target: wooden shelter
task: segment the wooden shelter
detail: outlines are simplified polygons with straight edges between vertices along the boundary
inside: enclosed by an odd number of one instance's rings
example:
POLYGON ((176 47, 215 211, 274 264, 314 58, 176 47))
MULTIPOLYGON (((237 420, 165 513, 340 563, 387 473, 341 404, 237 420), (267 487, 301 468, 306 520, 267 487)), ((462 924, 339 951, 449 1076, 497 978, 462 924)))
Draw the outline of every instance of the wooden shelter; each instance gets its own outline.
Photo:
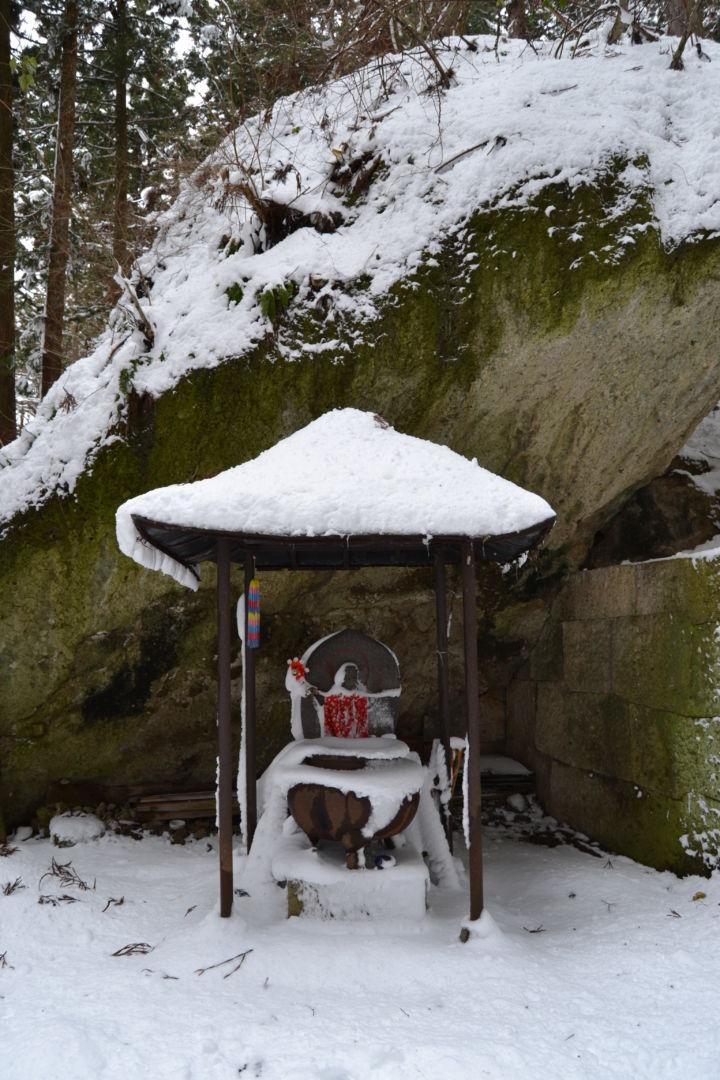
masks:
MULTIPOLYGON (((145 566, 164 571, 190 587, 197 587, 199 563, 209 560, 217 565, 218 687, 220 915, 230 915, 233 899, 232 832, 233 776, 231 710, 231 671, 232 631, 230 565, 244 566, 245 593, 256 572, 283 569, 341 570, 362 567, 427 567, 433 576, 436 604, 438 707, 440 733, 449 762, 449 713, 446 566, 460 566, 462 582, 466 709, 468 748, 468 809, 470 848, 470 920, 478 919, 483 909, 480 748, 481 726, 477 641, 476 561, 512 562, 542 540, 554 523, 554 512, 544 500, 490 473, 445 447, 403 435, 374 414, 348 409, 330 412, 254 459, 208 480, 154 490, 122 504, 116 517, 120 549, 145 566)), ((245 685, 246 841, 251 846, 256 823, 256 734, 255 650, 245 648, 245 685)))

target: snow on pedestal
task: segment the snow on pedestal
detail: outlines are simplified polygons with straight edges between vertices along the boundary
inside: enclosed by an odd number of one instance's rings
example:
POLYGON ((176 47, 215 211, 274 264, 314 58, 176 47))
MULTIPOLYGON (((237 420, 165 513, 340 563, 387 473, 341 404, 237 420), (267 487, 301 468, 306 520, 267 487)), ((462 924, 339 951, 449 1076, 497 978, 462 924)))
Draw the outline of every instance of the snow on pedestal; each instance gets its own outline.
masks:
POLYGON ((282 838, 272 860, 272 874, 278 882, 286 881, 288 892, 288 915, 325 919, 340 919, 391 918, 414 921, 424 918, 427 908, 428 870, 421 856, 410 845, 393 851, 394 865, 381 869, 375 867, 355 870, 345 869, 344 852, 339 845, 324 845, 315 850, 308 847, 305 835, 298 832, 282 838))
POLYGON ((284 799, 292 786, 299 784, 314 784, 370 798, 372 802, 372 814, 363 831, 369 838, 388 825, 397 812, 403 800, 419 792, 424 785, 426 771, 415 757, 410 755, 407 745, 393 737, 353 739, 327 736, 309 740, 299 740, 286 746, 272 763, 272 783, 280 789, 284 799), (361 757, 366 760, 365 768, 357 770, 317 768, 312 765, 312 757, 330 754, 336 757, 361 757))

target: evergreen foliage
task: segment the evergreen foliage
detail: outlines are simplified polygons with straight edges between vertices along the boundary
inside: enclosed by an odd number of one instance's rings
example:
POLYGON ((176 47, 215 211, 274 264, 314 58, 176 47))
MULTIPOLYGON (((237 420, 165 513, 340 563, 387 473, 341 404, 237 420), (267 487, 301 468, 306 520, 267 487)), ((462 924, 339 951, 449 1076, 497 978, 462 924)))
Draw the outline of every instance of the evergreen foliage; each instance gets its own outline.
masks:
MULTIPOLYGON (((149 241, 153 215, 173 200, 180 172, 186 167, 187 132, 192 126, 189 75, 178 60, 177 47, 180 25, 177 17, 163 17, 152 0, 128 0, 126 40, 119 41, 116 4, 93 1, 82 4, 78 51, 78 91, 74 165, 74 187, 64 351, 66 363, 83 354, 107 317, 117 269, 113 255, 115 196, 118 164, 116 120, 117 80, 127 82, 127 184, 129 261, 149 241)), ((59 33, 63 4, 57 0, 34 0, 26 5, 17 68, 32 76, 16 98, 16 185, 18 256, 17 295, 19 330, 18 355, 18 390, 31 403, 39 391, 41 347, 59 81, 59 33)))

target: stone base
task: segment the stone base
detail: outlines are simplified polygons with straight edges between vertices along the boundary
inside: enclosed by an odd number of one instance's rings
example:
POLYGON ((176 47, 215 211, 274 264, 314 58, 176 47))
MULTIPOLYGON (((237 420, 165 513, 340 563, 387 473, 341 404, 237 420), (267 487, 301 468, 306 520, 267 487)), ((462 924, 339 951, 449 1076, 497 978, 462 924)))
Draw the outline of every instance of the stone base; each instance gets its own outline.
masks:
POLYGON ((426 898, 429 876, 424 860, 414 849, 407 847, 391 852, 397 863, 392 868, 347 870, 344 864, 344 850, 338 845, 327 845, 315 850, 309 849, 307 838, 301 833, 287 838, 273 860, 272 869, 276 881, 287 881, 288 917, 299 916, 321 919, 397 919, 416 921, 424 918, 427 908, 426 898))

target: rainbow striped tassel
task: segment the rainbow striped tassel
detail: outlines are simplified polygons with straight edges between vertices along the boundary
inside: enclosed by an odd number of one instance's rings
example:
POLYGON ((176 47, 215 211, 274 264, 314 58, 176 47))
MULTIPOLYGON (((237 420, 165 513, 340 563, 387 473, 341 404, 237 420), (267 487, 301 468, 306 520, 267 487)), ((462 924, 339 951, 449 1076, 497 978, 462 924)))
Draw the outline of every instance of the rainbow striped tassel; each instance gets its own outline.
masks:
POLYGON ((253 578, 249 585, 247 600, 247 638, 246 645, 248 648, 255 649, 259 647, 260 639, 260 600, 261 596, 260 583, 257 578, 253 578))

